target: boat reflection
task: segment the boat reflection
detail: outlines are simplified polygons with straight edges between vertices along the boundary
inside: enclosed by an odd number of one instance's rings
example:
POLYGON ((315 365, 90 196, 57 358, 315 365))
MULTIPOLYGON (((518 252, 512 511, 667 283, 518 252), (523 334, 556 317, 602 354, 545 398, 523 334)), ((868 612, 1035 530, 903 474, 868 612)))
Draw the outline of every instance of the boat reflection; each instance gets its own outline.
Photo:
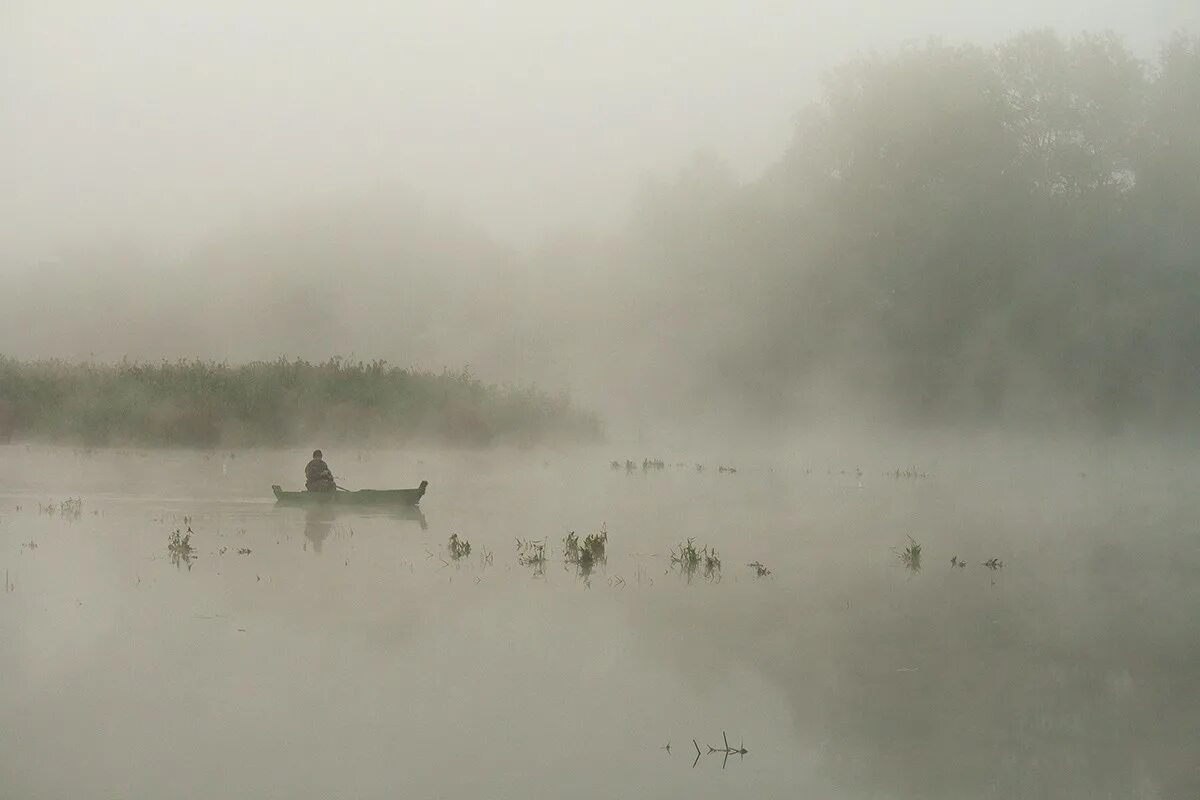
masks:
POLYGON ((380 508, 374 509, 350 508, 331 505, 321 505, 304 509, 304 535, 307 543, 311 543, 313 552, 319 555, 322 551, 323 544, 333 531, 335 523, 339 520, 354 517, 384 518, 418 523, 422 531, 428 529, 427 519, 419 506, 401 506, 384 509, 380 508))
POLYGON ((319 555, 322 551, 323 542, 330 534, 337 514, 332 510, 327 508, 306 509, 304 533, 307 541, 312 543, 313 552, 319 555))
POLYGON ((381 509, 375 510, 363 515, 368 516, 384 517, 393 519, 417 522, 422 530, 426 530, 428 526, 426 518, 420 506, 399 506, 387 509, 381 509))

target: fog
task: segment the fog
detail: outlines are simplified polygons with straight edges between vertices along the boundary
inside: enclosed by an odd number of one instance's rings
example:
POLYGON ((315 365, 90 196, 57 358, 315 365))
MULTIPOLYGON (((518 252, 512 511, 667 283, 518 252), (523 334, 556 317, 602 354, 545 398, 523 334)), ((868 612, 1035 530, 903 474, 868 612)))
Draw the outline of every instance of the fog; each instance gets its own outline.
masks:
POLYGON ((1196 692, 1196 416, 1200 387, 1200 6, 1191 0, 971 3, 951 1, 577 3, 49 2, 0 4, 0 694, 0 795, 7 797, 524 797, 1141 798, 1200 797, 1196 692))
POLYGON ((3 10, 0 103, 5 181, 15 187, 3 200, 5 257, 37 262, 61 256, 64 247, 123 238, 151 248, 186 249, 252 214, 270 214, 292 201, 397 181, 506 242, 529 248, 557 230, 608 230, 625 220, 631 196, 645 172, 673 171, 695 150, 709 149, 727 159, 742 178, 756 175, 785 147, 798 109, 812 96, 822 71, 857 53, 931 35, 987 42, 1028 27, 1120 31, 1139 52, 1148 53, 1173 29, 1196 27, 1198 10, 1182 0, 1133 5, 1087 0, 1053 3, 1020 2, 991 7, 953 2, 868 2, 656 4, 651 10, 638 3, 507 3, 367 4, 351 12, 336 3, 263 3, 250 15, 237 3, 152 4, 115 0, 101 6, 83 2, 7 2, 3 10))
MULTIPOLYGON (((1193 196, 1153 178, 1173 174, 1185 186, 1195 150, 1167 138, 1194 122, 1187 56, 1164 62, 1159 54, 1171 31, 1196 22, 1191 5, 1162 3, 1153 13, 1086 4, 1015 7, 982 15, 928 2, 903 9, 774 6, 746 11, 520 8, 375 9, 356 16, 293 3, 249 16, 216 4, 197 8, 10 6, 5 11, 3 155, 13 191, 4 194, 1 264, 5 353, 20 358, 380 358, 430 369, 468 365, 487 380, 566 389, 628 431, 647 420, 727 411, 733 421, 841 416, 854 406, 871 416, 925 419, 1100 416, 1105 424, 1176 417, 1197 390, 1189 371, 1166 387, 1131 373, 1128 347, 1078 366, 1079 395, 1053 402, 1056 358, 1080 360, 1054 327, 1076 328, 1089 339, 1138 336, 1166 291, 1180 305, 1178 289, 1141 285, 1142 308, 1129 314, 1129 286, 1154 280, 1152 271, 1114 283, 1092 254, 1123 247, 1134 260, 1151 241, 1165 270, 1186 259, 1193 196), (984 93, 992 68, 1019 94, 1026 91, 1008 64, 1041 58, 1041 98, 1054 80, 1092 81, 1078 107, 1099 103, 1107 115, 1076 123, 1038 100, 1042 123, 1088 139, 1089 164, 1054 154, 1010 116, 1001 122, 1030 167, 1012 187, 1002 140, 972 134, 965 115, 990 113, 984 105, 936 108, 953 94, 960 40, 994 61, 977 74, 984 93), (909 170, 958 170, 972 185, 929 185, 928 216, 906 221, 894 199, 907 178, 865 173, 859 201, 839 211, 854 177, 836 164, 858 136, 894 127, 892 148, 945 124, 957 127, 962 165, 909 153, 909 170), (970 220, 939 217, 939 202, 1019 208, 1031 189, 1060 204, 1065 179, 1089 189, 1057 223, 1035 208, 980 236, 970 220), (891 100, 910 93, 910 106, 864 108, 856 122, 835 76, 862 69, 891 100), (1116 32, 1118 52, 1092 37, 1054 61, 1056 44, 1014 33, 1034 24, 1116 32), (906 286, 872 276, 870 261, 893 257, 906 286), (1161 131, 1161 157, 1148 150, 1137 112, 1161 131), (1109 233, 1114 212, 1132 220, 1103 243, 1072 218, 1109 233), (824 141, 811 124, 813 102, 839 130, 824 141), (970 281, 1003 303, 990 307, 963 298, 970 281), (1109 179, 1132 171, 1137 185, 1112 200, 1109 179), (1009 275, 1002 279, 961 269, 963 256, 1009 275), (1145 90, 1129 90, 1129 59, 1140 59, 1145 90), (899 378, 925 389, 885 399, 899 378), (881 225, 893 230, 872 255, 861 240, 879 237, 881 225), (949 305, 958 317, 917 329, 949 305), (818 187, 831 169, 840 186, 818 187), (912 44, 934 34, 947 44, 912 44)), ((1185 352, 1195 328, 1186 322, 1151 346, 1159 372, 1185 352)), ((1192 314, 1187 302, 1168 316, 1182 322, 1192 314)))

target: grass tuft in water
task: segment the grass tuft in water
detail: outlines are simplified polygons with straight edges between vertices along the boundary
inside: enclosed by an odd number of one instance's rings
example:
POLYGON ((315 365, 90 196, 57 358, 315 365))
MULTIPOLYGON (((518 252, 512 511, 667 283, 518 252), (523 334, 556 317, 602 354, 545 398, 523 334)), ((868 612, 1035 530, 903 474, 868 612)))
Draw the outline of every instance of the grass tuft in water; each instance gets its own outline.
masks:
POLYGON ((517 549, 518 563, 522 566, 531 567, 535 577, 543 575, 545 570, 546 558, 546 545, 545 540, 525 540, 517 539, 517 549))
POLYGON ((915 572, 921 570, 921 546, 913 537, 908 536, 910 544, 901 551, 895 551, 903 564, 910 571, 915 572))
POLYGON ((60 502, 51 501, 46 505, 38 504, 39 513, 51 516, 57 515, 66 520, 71 521, 78 520, 82 514, 82 502, 81 498, 69 498, 60 502))
POLYGON ((720 581, 721 561, 715 549, 708 549, 707 547, 702 550, 703 566, 703 571, 705 579, 720 581))
POLYGON ((884 473, 885 476, 898 480, 903 479, 913 480, 914 479, 924 479, 929 477, 928 473, 919 470, 914 466, 903 469, 898 468, 892 471, 884 473))
POLYGON ((448 544, 448 549, 450 557, 453 561, 458 561, 470 555, 471 551, 471 546, 470 542, 464 539, 460 540, 456 532, 450 536, 448 544))
POLYGON ((196 549, 191 545, 190 540, 193 533, 190 526, 185 534, 177 529, 168 536, 168 550, 172 563, 177 567, 182 563, 190 570, 192 565, 192 561, 196 556, 196 549))
POLYGON ((579 552, 581 558, 587 558, 594 562, 606 562, 606 547, 608 539, 608 533, 604 525, 598 533, 589 534, 584 540, 579 552))
POLYGON ((759 561, 757 561, 746 565, 755 570, 756 578, 760 578, 768 576, 772 574, 772 571, 759 561))
POLYGON ((708 547, 696 548, 694 539, 690 538, 685 542, 672 549, 670 557, 672 566, 677 567, 690 583, 697 572, 701 572, 707 580, 720 581, 721 562, 716 550, 708 547))
POLYGON ((689 538, 685 543, 681 543, 677 549, 672 549, 670 556, 672 565, 679 566, 689 577, 694 574, 698 568, 700 561, 700 551, 695 547, 693 539, 689 538))
POLYGON ((595 566, 606 563, 606 547, 608 536, 607 529, 603 525, 600 532, 586 536, 582 544, 577 549, 577 557, 576 562, 579 567, 579 572, 582 577, 589 578, 595 566))
POLYGON ((578 564, 580 559, 579 539, 575 531, 570 531, 563 541, 563 551, 565 561, 570 564, 578 564))

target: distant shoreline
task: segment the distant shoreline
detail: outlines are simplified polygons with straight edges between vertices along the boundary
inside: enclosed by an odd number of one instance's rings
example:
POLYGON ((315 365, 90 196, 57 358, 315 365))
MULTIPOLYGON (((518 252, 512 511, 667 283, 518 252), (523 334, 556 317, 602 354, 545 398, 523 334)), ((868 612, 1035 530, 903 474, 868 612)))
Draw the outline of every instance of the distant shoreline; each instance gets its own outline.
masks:
POLYGON ((550 394, 533 387, 498 386, 481 382, 467 369, 438 373, 397 367, 382 361, 363 362, 332 359, 319 363, 287 359, 233 364, 203 361, 97 363, 54 360, 21 361, 0 356, 0 443, 30 441, 88 446, 194 447, 296 446, 314 441, 386 445, 417 443, 479 447, 504 444, 528 445, 555 442, 594 442, 602 440, 602 425, 597 414, 576 408, 565 394, 550 394))

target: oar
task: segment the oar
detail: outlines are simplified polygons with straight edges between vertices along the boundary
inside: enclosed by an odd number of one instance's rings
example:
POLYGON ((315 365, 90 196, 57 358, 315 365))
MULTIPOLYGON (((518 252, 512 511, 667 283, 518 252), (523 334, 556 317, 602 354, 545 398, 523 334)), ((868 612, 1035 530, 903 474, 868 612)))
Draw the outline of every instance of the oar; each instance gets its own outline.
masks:
POLYGON ((350 492, 352 490, 349 490, 335 483, 335 488, 340 491, 346 492, 350 492))

